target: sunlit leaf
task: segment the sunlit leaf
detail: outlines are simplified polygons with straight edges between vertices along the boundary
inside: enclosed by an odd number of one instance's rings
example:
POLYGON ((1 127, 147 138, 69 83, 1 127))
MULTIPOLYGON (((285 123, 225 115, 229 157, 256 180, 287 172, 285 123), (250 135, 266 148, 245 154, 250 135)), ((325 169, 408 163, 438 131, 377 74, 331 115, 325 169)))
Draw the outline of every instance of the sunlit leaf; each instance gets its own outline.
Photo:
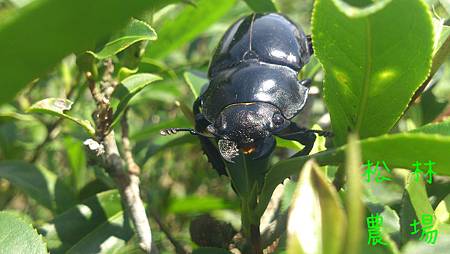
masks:
POLYGON ((450 136, 450 119, 439 123, 434 123, 428 124, 418 128, 411 131, 409 132, 414 133, 419 133, 436 134, 448 136, 450 136))
POLYGON ((402 209, 400 215, 400 222, 402 237, 402 242, 407 242, 411 238, 418 238, 420 235, 414 235, 409 234, 414 230, 410 225, 415 219, 423 227, 427 225, 422 224, 422 215, 428 215, 432 217, 432 229, 437 229, 437 220, 434 214, 434 211, 428 199, 424 181, 422 180, 422 176, 416 176, 411 172, 408 177, 406 182, 405 191, 402 201, 402 209))
POLYGON ((181 198, 170 201, 168 212, 177 214, 186 213, 204 213, 216 210, 227 209, 238 208, 238 206, 227 201, 221 198, 210 196, 190 196, 181 198))
MULTIPOLYGON (((362 138, 379 135, 388 132, 399 119, 415 91, 427 77, 430 67, 433 48, 433 28, 430 14, 427 7, 422 0, 382 0, 361 8, 351 6, 342 0, 317 0, 313 10, 312 26, 313 43, 316 56, 322 64, 325 72, 324 91, 325 101, 330 113, 337 144, 345 144, 347 132, 351 131, 356 132, 362 138)), ((367 5, 368 1, 363 1, 361 5, 367 5)))
POLYGON ((433 76, 444 62, 448 60, 450 53, 450 26, 441 25, 443 26, 440 29, 439 37, 438 37, 436 42, 435 43, 435 49, 434 49, 432 65, 430 73, 432 77, 433 76))
POLYGON ((90 121, 86 120, 79 119, 71 116, 64 112, 71 109, 73 102, 67 99, 57 98, 48 98, 37 102, 30 107, 27 111, 29 113, 41 113, 48 114, 64 118, 70 120, 84 128, 87 133, 91 136, 95 136, 95 130, 90 121))
POLYGON ((301 172, 294 199, 289 216, 288 223, 288 254, 301 254, 305 253, 312 254, 318 254, 325 253, 330 254, 341 253, 344 241, 344 234, 346 230, 346 217, 338 196, 335 189, 312 160, 306 163, 301 172))
POLYGON ((117 35, 111 41, 106 44, 102 50, 96 53, 90 51, 90 53, 99 59, 104 59, 112 56, 116 54, 130 46, 135 43, 141 41, 156 40, 157 36, 154 30, 146 23, 142 21, 136 19, 132 19, 130 23, 117 35))
POLYGON ((131 16, 136 16, 148 8, 164 6, 164 2, 156 1, 139 0, 127 3, 119 0, 100 0, 96 1, 84 0, 36 0, 16 12, 0 25, 0 52, 0 75, 2 82, 2 92, 0 96, 0 103, 13 99, 15 94, 31 81, 43 75, 59 62, 65 56, 73 52, 81 52, 94 48, 94 43, 125 25, 129 20, 131 16))
POLYGON ((270 12, 278 12, 278 11, 273 1, 271 0, 245 0, 245 1, 250 8, 255 12, 261 12, 259 13, 270 12))
POLYGON ((443 253, 441 254, 447 253, 450 248, 450 236, 449 234, 443 235, 445 234, 439 234, 438 238, 439 238, 436 244, 431 244, 427 243, 424 241, 410 241, 406 244, 405 245, 402 250, 402 254, 438 254, 443 253))
POLYGON ((208 84, 208 80, 205 73, 194 71, 188 71, 183 74, 184 79, 185 81, 188 85, 191 91, 194 96, 194 98, 198 98, 204 85, 208 84))
POLYGON ((36 231, 32 226, 26 223, 17 217, 6 212, 0 212, 0 253, 19 253, 40 254, 44 254, 48 253, 46 247, 46 245, 42 237, 36 231))
POLYGON ((173 20, 166 20, 162 26, 157 28, 158 34, 158 40, 150 45, 145 54, 147 57, 154 58, 161 58, 165 56, 173 50, 179 47, 193 39, 211 25, 228 12, 235 2, 235 0, 200 0, 195 2, 195 6, 187 5, 184 8, 173 20))
MULTIPOLYGON (((365 139, 358 142, 362 151, 362 161, 372 160, 373 161, 384 161, 392 168, 398 168, 413 169, 412 165, 416 160, 424 162, 430 160, 437 163, 433 169, 438 175, 445 175, 450 176, 450 158, 447 154, 447 150, 450 145, 450 137, 435 134, 413 133, 398 133, 400 134, 385 135, 374 138, 365 139)), ((286 178, 297 174, 298 167, 304 164, 309 158, 313 158, 317 161, 319 165, 337 165, 344 162, 344 157, 347 146, 342 146, 337 148, 305 157, 298 157, 278 162, 270 168, 265 178, 265 182, 260 197, 258 208, 258 214, 262 213, 267 205, 274 189, 286 178)))

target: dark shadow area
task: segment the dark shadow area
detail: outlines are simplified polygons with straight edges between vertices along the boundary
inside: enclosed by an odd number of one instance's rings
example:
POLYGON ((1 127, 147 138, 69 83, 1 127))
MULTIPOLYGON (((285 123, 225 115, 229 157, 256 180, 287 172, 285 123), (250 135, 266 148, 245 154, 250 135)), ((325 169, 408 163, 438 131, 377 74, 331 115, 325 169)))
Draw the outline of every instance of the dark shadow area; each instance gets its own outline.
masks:
POLYGON ((128 241, 132 235, 128 217, 124 214, 125 218, 118 220, 114 223, 108 220, 122 212, 122 207, 120 197, 117 191, 109 191, 89 198, 78 205, 57 216, 50 224, 39 229, 39 233, 48 239, 48 246, 51 253, 63 253, 77 244, 83 244, 83 238, 89 235, 89 249, 89 253, 96 253, 100 252, 100 245, 106 240, 111 237, 116 237, 128 241))

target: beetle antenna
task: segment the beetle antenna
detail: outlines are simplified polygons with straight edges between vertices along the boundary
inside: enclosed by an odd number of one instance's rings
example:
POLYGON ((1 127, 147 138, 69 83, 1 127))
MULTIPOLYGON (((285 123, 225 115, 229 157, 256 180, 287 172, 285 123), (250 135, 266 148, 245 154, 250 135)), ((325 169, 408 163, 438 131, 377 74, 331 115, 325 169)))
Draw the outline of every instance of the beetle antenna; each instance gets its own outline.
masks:
POLYGON ((164 129, 160 130, 160 134, 163 136, 166 136, 175 134, 179 132, 188 132, 192 135, 200 136, 209 138, 211 137, 202 133, 198 132, 195 130, 191 128, 166 128, 168 129, 164 129))

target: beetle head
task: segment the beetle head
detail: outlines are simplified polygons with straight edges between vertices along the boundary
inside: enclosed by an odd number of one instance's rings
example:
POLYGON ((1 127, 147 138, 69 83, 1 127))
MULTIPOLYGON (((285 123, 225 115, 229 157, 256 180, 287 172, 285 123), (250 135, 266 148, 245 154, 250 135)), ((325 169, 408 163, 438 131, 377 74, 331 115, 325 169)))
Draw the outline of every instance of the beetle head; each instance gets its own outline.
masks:
POLYGON ((261 102, 254 102, 250 103, 239 103, 230 105, 223 109, 214 123, 208 126, 207 130, 219 138, 219 149, 223 157, 228 161, 232 161, 232 159, 238 155, 240 150, 245 154, 250 155, 255 158, 259 158, 268 154, 273 150, 275 143, 274 139, 272 135, 288 126, 290 122, 283 115, 278 108, 269 103, 261 102))

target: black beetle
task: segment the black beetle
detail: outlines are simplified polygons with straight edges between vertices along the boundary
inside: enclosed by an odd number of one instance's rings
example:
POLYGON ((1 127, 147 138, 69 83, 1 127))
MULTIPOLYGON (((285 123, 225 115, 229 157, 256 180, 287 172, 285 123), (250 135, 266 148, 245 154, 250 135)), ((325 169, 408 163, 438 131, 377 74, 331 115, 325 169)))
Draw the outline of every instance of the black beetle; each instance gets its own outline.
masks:
POLYGON ((241 18, 226 31, 217 48, 210 64, 208 73, 209 83, 193 104, 193 111, 195 115, 195 129, 183 128, 172 128, 160 131, 163 136, 181 131, 188 131, 192 134, 199 136, 202 148, 215 169, 221 174, 226 174, 224 163, 219 156, 230 162, 239 154, 239 150, 254 159, 261 158, 270 154, 276 145, 273 135, 286 139, 298 141, 305 146, 296 156, 306 155, 310 153, 316 138, 315 133, 322 135, 329 135, 326 131, 311 130, 300 127, 290 120, 302 110, 308 96, 310 80, 297 80, 298 73, 309 60, 312 53, 311 40, 291 21, 282 15, 274 13, 267 14, 254 14, 241 18), (215 138, 218 142, 218 148, 211 142, 210 138, 215 138))

